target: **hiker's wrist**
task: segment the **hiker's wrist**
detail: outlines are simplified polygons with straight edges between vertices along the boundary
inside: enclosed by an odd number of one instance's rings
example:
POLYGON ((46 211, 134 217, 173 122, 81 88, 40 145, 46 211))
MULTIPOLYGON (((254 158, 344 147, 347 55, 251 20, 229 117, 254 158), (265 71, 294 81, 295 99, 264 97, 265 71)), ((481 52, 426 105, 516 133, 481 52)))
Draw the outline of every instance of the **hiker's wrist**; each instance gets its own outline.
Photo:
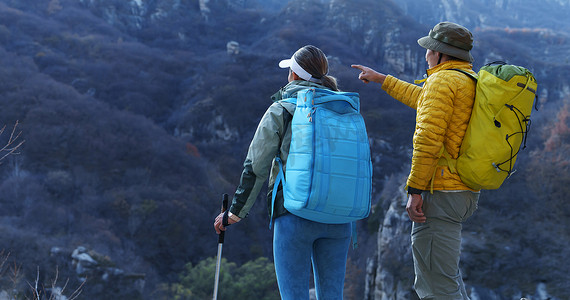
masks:
POLYGON ((241 221, 241 217, 240 219, 237 215, 230 213, 232 212, 228 212, 228 218, 234 221, 234 222, 238 222, 241 221))
POLYGON ((380 84, 381 85, 383 85, 385 80, 386 80, 387 76, 386 74, 380 73, 379 74, 378 78, 376 82, 380 84))
POLYGON ((420 195, 422 194, 423 190, 417 189, 412 187, 408 187, 408 194, 411 195, 415 194, 420 195))

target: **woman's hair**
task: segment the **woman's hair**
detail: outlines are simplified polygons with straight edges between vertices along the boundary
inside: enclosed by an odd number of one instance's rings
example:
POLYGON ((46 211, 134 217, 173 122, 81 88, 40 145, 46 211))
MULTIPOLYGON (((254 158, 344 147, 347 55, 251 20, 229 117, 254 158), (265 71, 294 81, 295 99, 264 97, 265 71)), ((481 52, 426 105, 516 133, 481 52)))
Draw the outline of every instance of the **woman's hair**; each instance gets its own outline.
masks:
POLYGON ((320 49, 312 45, 308 45, 301 48, 295 52, 294 56, 297 63, 315 79, 319 79, 324 86, 334 91, 338 91, 337 82, 336 78, 328 75, 328 61, 324 53, 320 49))

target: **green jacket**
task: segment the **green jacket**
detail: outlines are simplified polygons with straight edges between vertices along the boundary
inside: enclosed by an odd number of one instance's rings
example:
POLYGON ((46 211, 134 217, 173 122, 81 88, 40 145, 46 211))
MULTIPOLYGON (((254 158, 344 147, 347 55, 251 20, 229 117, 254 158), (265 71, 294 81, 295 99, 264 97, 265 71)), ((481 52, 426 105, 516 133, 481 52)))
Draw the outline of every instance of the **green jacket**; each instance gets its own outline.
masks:
MULTIPOLYGON (((239 185, 236 190, 229 211, 241 218, 245 218, 256 200, 264 182, 269 178, 267 200, 268 212, 271 216, 271 208, 272 192, 275 180, 279 170, 279 166, 274 159, 279 153, 285 169, 291 138, 291 120, 295 110, 295 105, 290 103, 284 103, 278 100, 295 97, 298 91, 313 87, 327 89, 323 86, 315 83, 300 80, 290 82, 271 97, 274 102, 266 111, 259 124, 249 147, 239 185)), ((287 213, 283 203, 282 187, 278 187, 273 216, 275 218, 287 213)))

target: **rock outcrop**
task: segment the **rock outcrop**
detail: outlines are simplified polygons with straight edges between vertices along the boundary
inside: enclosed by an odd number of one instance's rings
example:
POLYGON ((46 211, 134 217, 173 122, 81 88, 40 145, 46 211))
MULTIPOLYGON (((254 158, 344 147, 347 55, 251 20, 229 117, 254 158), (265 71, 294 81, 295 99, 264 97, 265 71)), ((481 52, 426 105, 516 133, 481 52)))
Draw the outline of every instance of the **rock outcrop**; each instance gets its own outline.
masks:
MULTIPOLYGON (((494 299, 501 300, 526 298, 531 299, 564 299, 553 296, 553 292, 559 288, 555 282, 542 282, 532 278, 551 276, 547 272, 541 275, 533 274, 531 268, 543 270, 539 265, 543 261, 547 261, 547 258, 540 258, 534 245, 525 241, 524 236, 514 236, 503 233, 511 231, 512 219, 503 213, 499 217, 493 212, 489 201, 502 201, 499 195, 485 191, 479 201, 479 208, 475 213, 464 225, 462 236, 462 249, 460 266, 469 296, 472 300, 494 299), (521 264, 526 264, 529 271, 517 274, 510 273, 504 269, 521 269, 521 264), (503 275, 510 274, 508 278, 503 275)), ((405 210, 406 196, 402 185, 405 175, 393 176, 387 180, 380 197, 385 202, 377 203, 376 210, 385 207, 385 213, 378 231, 378 250, 375 256, 369 258, 366 273, 366 284, 364 300, 384 300, 417 299, 413 286, 414 274, 410 235, 411 223, 405 210)), ((548 272, 559 272, 559 270, 552 269, 548 272)))
POLYGON ((71 268, 76 277, 79 282, 85 282, 85 288, 89 288, 90 295, 97 291, 104 292, 102 291, 117 290, 115 295, 131 295, 135 299, 141 298, 145 284, 145 274, 135 273, 131 273, 119 268, 107 257, 85 247, 80 246, 70 252, 62 248, 54 247, 51 250, 51 256, 58 265, 64 267, 71 268))
POLYGON ((387 210, 378 232, 378 251, 375 257, 369 260, 367 268, 365 294, 365 300, 418 299, 412 289, 414 277, 413 262, 411 251, 411 242, 410 238, 411 222, 408 217, 405 209, 407 198, 401 183, 402 175, 398 176, 394 176, 387 181, 381 197, 386 203, 379 203, 376 209, 381 209, 382 206, 388 206, 387 210))
POLYGON ((567 1, 555 0, 546 0, 541 2, 540 9, 533 9, 529 6, 535 5, 524 0, 430 0, 424 1, 422 5, 417 5, 417 2, 412 0, 403 0, 394 2, 401 7, 406 14, 424 24, 434 24, 441 21, 447 20, 461 23, 471 28, 482 27, 504 27, 508 23, 510 27, 547 28, 569 27, 568 23, 564 21, 570 12, 570 5, 567 1))
POLYGON ((240 44, 236 41, 229 41, 226 45, 227 53, 229 56, 238 55, 240 52, 240 44))

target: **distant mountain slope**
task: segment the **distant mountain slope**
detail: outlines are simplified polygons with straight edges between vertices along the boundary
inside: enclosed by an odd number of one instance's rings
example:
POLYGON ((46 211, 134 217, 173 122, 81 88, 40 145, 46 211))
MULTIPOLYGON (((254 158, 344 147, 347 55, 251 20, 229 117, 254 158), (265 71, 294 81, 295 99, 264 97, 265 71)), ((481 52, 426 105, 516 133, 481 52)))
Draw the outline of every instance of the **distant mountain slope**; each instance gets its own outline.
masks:
POLYGON ((538 2, 526 0, 472 0, 468 1, 448 0, 431 0, 423 1, 421 5, 417 5, 417 1, 407 0, 400 0, 393 2, 401 8, 406 15, 429 27, 442 21, 451 21, 464 25, 475 33, 476 40, 489 40, 494 42, 490 45, 484 43, 476 44, 475 49, 479 45, 484 46, 485 57, 489 57, 498 53, 493 48, 499 46, 503 49, 513 48, 529 55, 527 63, 535 64, 531 61, 549 62, 557 65, 562 64, 568 66, 570 58, 570 46, 568 42, 570 38, 570 23, 568 19, 570 12, 570 2, 566 0, 547 0, 538 2), (519 37, 514 40, 502 40, 505 34, 519 37))
POLYGON ((430 0, 422 1, 422 5, 417 5, 417 1, 409 0, 399 0, 393 2, 403 9, 404 13, 424 24, 431 24, 446 20, 460 23, 470 28, 506 27, 515 28, 554 29, 561 32, 566 31, 570 28, 567 18, 570 13, 570 2, 566 0, 544 0, 539 2, 526 0, 472 0, 468 1, 458 0, 430 0))
MULTIPOLYGON (((234 192, 249 142, 265 109, 271 104, 269 96, 286 83, 287 71, 278 68, 276 63, 307 43, 317 45, 330 55, 330 74, 338 78, 342 90, 359 92, 374 154, 374 189, 375 215, 361 225, 359 238, 364 246, 350 254, 359 277, 349 278, 352 293, 363 295, 366 263, 377 254, 376 225, 388 222, 392 195, 399 190, 399 176, 407 171, 414 123, 414 111, 388 97, 376 84, 363 85, 349 64, 362 63, 407 80, 419 79, 425 72, 424 50, 415 43, 436 21, 418 18, 419 7, 404 1, 350 0, 318 0, 270 1, 268 10, 263 1, 95 0, 0 0, 0 126, 20 120, 25 143, 20 154, 0 164, 0 249, 9 249, 17 262, 25 265, 25 278, 35 278, 36 266, 50 271, 58 261, 49 253, 53 246, 72 250, 82 244, 112 260, 117 268, 147 275, 143 291, 103 281, 86 284, 85 299, 103 299, 112 291, 123 288, 142 300, 152 298, 177 279, 186 262, 196 263, 215 254, 216 238, 210 225, 219 208, 220 194, 234 192), (238 54, 229 54, 225 45, 231 41, 239 42, 238 54)), ((541 111, 533 114, 534 127, 529 138, 528 165, 521 159, 521 169, 529 171, 540 170, 534 177, 525 172, 506 190, 491 193, 482 204, 489 211, 474 219, 472 228, 481 234, 470 236, 470 246, 489 237, 492 241, 467 252, 466 266, 472 275, 472 287, 502 296, 515 287, 510 281, 499 287, 483 275, 486 265, 478 263, 501 246, 512 247, 501 254, 516 256, 519 249, 511 246, 518 243, 531 250, 522 257, 528 258, 541 252, 520 229, 529 227, 528 219, 543 224, 529 235, 545 235, 541 242, 551 242, 553 251, 566 254, 560 247, 567 239, 567 231, 549 234, 556 222, 566 222, 561 213, 549 221, 547 211, 557 203, 549 195, 563 195, 567 177, 555 176, 567 145, 564 102, 569 98, 568 39, 561 29, 568 25, 555 15, 566 10, 565 2, 545 1, 543 5, 556 19, 535 28, 525 10, 514 19, 529 29, 473 20, 481 2, 494 5, 499 2, 431 1, 424 11, 446 5, 442 11, 469 25, 474 24, 476 67, 498 58, 530 67, 538 79, 541 111), (553 187, 537 184, 542 176, 557 180, 553 187), (506 220, 485 233, 487 225, 499 219, 506 220), (513 235, 511 244, 497 243, 509 233, 513 235)), ((263 192, 248 219, 232 228, 226 239, 229 246, 223 255, 231 261, 243 262, 262 256, 271 257, 271 232, 267 230, 266 209, 263 192)), ((535 264, 532 275, 518 277, 521 268, 512 268, 498 275, 531 282, 516 291, 525 291, 543 279, 550 286, 567 265, 546 258, 535 264)), ((70 261, 60 271, 60 277, 80 281, 70 261)), ((568 287, 561 284, 555 295, 567 295, 568 287)), ((516 7, 517 1, 503 1, 507 8, 516 7)), ((495 11, 497 18, 507 13, 498 6, 495 11)))

